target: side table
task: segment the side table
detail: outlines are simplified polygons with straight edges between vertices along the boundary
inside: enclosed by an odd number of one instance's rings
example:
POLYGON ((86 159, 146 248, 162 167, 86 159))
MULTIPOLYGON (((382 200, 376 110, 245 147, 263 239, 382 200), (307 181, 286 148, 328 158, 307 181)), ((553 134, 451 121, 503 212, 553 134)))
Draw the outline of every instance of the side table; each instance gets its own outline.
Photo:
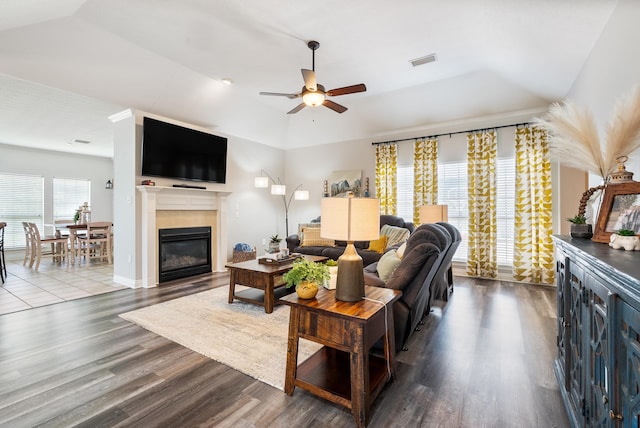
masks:
POLYGON ((339 301, 335 297, 335 290, 327 290, 321 287, 315 299, 299 299, 296 293, 281 297, 281 302, 291 306, 285 384, 285 393, 292 395, 296 386, 318 396, 350 409, 359 427, 366 426, 369 420, 371 405, 386 384, 395 374, 394 358, 395 346, 392 303, 400 297, 401 291, 375 287, 365 287, 366 299, 356 302, 339 301), (297 365, 299 337, 326 345, 299 366, 297 365), (370 355, 369 350, 380 338, 384 338, 384 357, 370 355))

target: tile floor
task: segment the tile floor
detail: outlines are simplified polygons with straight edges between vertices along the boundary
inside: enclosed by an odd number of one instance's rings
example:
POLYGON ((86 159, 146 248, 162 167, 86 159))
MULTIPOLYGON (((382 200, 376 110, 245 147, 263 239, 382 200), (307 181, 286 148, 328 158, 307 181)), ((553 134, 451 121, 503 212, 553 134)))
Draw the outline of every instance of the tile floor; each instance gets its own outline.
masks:
POLYGON ((24 251, 10 251, 6 252, 8 276, 4 284, 0 283, 0 315, 28 309, 110 292, 126 288, 113 282, 113 266, 104 261, 93 260, 83 261, 74 265, 61 264, 49 258, 42 258, 38 271, 22 265, 24 251))

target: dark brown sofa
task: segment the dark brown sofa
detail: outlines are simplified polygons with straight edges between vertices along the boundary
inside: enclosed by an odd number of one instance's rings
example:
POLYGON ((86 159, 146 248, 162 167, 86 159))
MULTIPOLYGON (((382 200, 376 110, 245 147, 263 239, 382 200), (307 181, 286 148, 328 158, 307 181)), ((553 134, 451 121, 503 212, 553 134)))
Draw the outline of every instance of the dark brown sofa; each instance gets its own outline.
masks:
MULTIPOLYGON (((332 247, 324 246, 301 246, 299 235, 295 234, 286 238, 287 247, 291 253, 296 253, 323 256, 336 260, 343 254, 347 243, 343 241, 336 241, 336 246, 332 247)), ((379 260, 382 254, 374 251, 368 250, 369 245, 369 241, 356 241, 354 244, 356 250, 363 260, 363 265, 366 266, 379 260)), ((402 227, 412 232, 414 231, 414 224, 411 222, 407 222, 401 217, 390 215, 380 215, 380 229, 385 224, 393 226, 402 227)), ((320 217, 319 217, 311 222, 320 222, 320 217)))

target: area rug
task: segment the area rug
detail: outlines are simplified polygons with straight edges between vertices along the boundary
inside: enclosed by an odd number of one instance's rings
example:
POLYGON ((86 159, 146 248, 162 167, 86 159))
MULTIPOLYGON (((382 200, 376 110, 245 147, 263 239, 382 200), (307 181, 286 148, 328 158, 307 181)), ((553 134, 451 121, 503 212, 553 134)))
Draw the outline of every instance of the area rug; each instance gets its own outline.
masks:
MULTIPOLYGON (((284 305, 276 306, 272 314, 266 314, 261 306, 238 302, 228 303, 228 287, 222 287, 154 305, 119 315, 124 319, 257 379, 284 391, 286 364, 288 328, 290 307, 284 305)), ((305 360, 321 347, 317 344, 300 338, 298 364, 305 360)))

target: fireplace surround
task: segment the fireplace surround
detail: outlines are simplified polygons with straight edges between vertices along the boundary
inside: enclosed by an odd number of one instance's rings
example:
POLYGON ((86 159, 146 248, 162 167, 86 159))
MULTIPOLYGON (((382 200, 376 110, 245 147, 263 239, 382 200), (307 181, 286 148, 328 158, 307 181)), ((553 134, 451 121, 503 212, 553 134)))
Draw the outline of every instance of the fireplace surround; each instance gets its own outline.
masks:
POLYGON ((211 248, 212 272, 224 272, 227 255, 227 198, 230 193, 216 190, 184 189, 159 186, 136 186, 141 196, 141 261, 143 259, 140 282, 135 286, 150 287, 157 286, 159 282, 158 251, 158 230, 162 228, 194 227, 205 226, 211 226, 211 248))

